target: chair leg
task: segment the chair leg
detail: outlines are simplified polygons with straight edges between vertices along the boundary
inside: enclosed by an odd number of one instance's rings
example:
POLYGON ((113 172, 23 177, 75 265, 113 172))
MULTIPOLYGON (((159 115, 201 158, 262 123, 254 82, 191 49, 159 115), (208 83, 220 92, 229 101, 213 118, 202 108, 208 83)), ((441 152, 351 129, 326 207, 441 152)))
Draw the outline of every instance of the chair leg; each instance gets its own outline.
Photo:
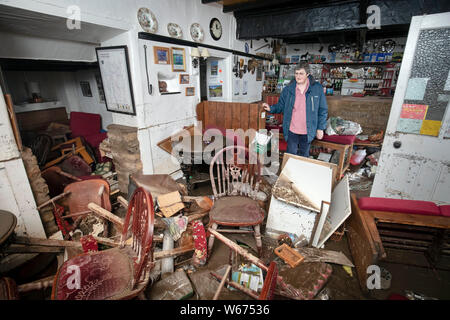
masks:
MULTIPOLYGON (((210 234, 208 245, 208 257, 212 256, 211 255, 214 242, 215 236, 212 234, 210 234)), ((217 230, 218 226, 216 223, 214 223, 211 225, 211 229, 216 230, 217 230)))
POLYGON ((262 242, 260 230, 260 225, 256 225, 255 227, 254 225, 254 234, 256 242, 256 244, 258 251, 258 256, 261 257, 262 255, 262 242))

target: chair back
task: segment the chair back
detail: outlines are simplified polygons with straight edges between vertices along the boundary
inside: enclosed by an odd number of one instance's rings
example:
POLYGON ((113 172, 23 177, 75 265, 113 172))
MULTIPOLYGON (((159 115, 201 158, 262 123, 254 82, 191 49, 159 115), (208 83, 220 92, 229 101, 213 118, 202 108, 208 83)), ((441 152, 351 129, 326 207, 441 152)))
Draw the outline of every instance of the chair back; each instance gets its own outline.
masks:
POLYGON ((151 269, 153 265, 153 254, 152 245, 154 226, 154 206, 151 194, 141 187, 139 187, 134 192, 129 203, 126 217, 124 223, 120 246, 124 248, 130 228, 132 239, 131 248, 136 256, 134 272, 135 272, 133 286, 146 278, 147 274, 151 269))
POLYGON ((64 188, 64 192, 70 192, 70 194, 65 198, 64 202, 68 207, 71 214, 91 210, 87 207, 90 202, 94 203, 111 212, 110 193, 110 188, 108 182, 102 179, 91 179, 72 183, 68 185, 64 188))
POLYGON ((248 148, 238 145, 226 147, 216 153, 211 162, 210 167, 210 178, 213 192, 216 199, 224 196, 235 195, 244 195, 255 199, 259 190, 260 178, 260 163, 257 154, 250 152, 248 148))

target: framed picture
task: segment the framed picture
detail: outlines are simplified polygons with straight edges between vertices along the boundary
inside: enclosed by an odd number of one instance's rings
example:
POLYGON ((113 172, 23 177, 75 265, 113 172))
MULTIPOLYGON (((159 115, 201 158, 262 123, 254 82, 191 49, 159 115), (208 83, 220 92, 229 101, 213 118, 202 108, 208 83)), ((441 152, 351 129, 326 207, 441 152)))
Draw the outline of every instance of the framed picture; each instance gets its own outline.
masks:
POLYGON ((114 46, 110 47, 102 47, 96 48, 96 54, 99 65, 101 78, 103 85, 106 107, 108 111, 127 114, 130 115, 136 115, 136 113, 132 85, 127 46, 114 46))
POLYGON ((195 94, 195 87, 186 87, 186 96, 194 96, 195 94))
POLYGON ((180 74, 180 84, 189 84, 189 74, 180 74))
POLYGON ((185 49, 183 48, 178 48, 172 47, 171 50, 172 70, 173 71, 185 71, 185 49))
POLYGON ((165 64, 169 65, 171 61, 170 60, 170 49, 165 47, 161 47, 155 46, 153 47, 154 51, 154 63, 157 64, 165 64))
POLYGON ((89 82, 87 81, 81 81, 80 84, 83 96, 88 97, 92 97, 92 93, 89 82))

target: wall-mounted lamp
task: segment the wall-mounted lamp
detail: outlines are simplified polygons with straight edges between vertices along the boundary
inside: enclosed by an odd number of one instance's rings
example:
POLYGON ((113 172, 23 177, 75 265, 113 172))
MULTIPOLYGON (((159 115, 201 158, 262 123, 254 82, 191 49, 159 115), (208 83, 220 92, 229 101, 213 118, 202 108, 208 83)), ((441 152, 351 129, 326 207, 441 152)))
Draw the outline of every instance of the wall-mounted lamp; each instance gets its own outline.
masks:
POLYGON ((199 63, 200 53, 199 49, 196 47, 194 47, 191 52, 192 62, 193 68, 197 68, 199 63))
POLYGON ((194 68, 197 68, 199 64, 199 61, 200 57, 206 60, 210 56, 209 52, 207 48, 203 48, 201 54, 197 47, 196 47, 191 50, 192 63, 194 68))

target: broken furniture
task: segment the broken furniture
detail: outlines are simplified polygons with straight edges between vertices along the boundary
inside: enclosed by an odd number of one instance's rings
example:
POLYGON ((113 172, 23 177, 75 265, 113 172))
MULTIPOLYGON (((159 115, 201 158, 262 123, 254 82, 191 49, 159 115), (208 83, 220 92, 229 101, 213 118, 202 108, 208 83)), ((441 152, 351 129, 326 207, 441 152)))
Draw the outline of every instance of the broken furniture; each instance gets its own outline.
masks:
POLYGON ((342 178, 345 173, 345 171, 349 168, 351 155, 353 150, 353 144, 355 140, 356 136, 352 135, 328 135, 324 134, 323 140, 314 139, 311 144, 312 147, 328 148, 339 152, 338 171, 338 180, 342 178))
MULTIPOLYGON (((271 270, 261 260, 247 252, 247 251, 237 244, 224 236, 220 233, 210 228, 208 231, 216 237, 232 250, 240 255, 267 273, 266 280, 273 279, 268 281, 267 286, 265 282, 260 296, 255 292, 246 288, 243 292, 256 299, 269 296, 264 292, 269 291, 268 287, 275 286, 272 282, 276 280, 276 284, 274 291, 275 294, 292 299, 299 300, 308 300, 313 299, 326 283, 332 272, 332 268, 331 265, 325 264, 321 264, 321 270, 318 272, 316 282, 309 288, 297 288, 286 282, 283 279, 273 266, 271 270)), ((227 281, 228 284, 236 288, 241 289, 242 287, 232 281, 227 281)), ((221 280, 220 276, 213 274, 213 276, 221 280)), ((310 272, 308 275, 309 278, 314 277, 310 272)))
POLYGON ((266 234, 273 238, 278 238, 280 234, 291 233, 299 238, 303 237, 311 246, 320 247, 335 233, 351 213, 348 179, 346 175, 336 186, 336 165, 321 161, 285 153, 283 159, 280 175, 272 190, 272 196, 266 226, 266 234))
POLYGON ((8 245, 9 240, 14 233, 14 230, 17 224, 17 219, 15 215, 8 211, 2 210, 0 210, 0 248, 1 248, 8 245))
POLYGON ((52 150, 53 142, 52 144, 52 139, 49 135, 45 134, 40 134, 36 136, 37 137, 33 140, 31 148, 34 156, 35 154, 39 167, 40 167, 44 166, 47 162, 47 160, 52 150))
POLYGON ((48 186, 49 190, 49 194, 52 198, 64 192, 64 188, 70 183, 83 180, 79 178, 62 170, 59 166, 53 166, 46 169, 41 172, 42 177, 46 182, 48 186))
POLYGON ((69 140, 65 142, 58 145, 52 147, 50 151, 59 151, 61 155, 55 159, 50 161, 45 164, 43 168, 45 169, 59 163, 64 160, 73 155, 80 155, 88 165, 92 164, 95 160, 88 151, 87 147, 82 141, 80 137, 69 140))
MULTIPOLYGON (((243 146, 229 146, 217 152, 211 162, 210 167, 211 184, 214 195, 214 204, 209 214, 211 229, 216 230, 219 226, 236 227, 252 227, 253 230, 230 229, 222 230, 220 232, 243 233, 247 233, 251 232, 254 234, 259 256, 262 252, 262 243, 261 239, 260 228, 265 216, 264 212, 257 202, 256 197, 259 190, 260 178, 260 166, 258 157, 243 146), (216 183, 215 174, 217 177, 217 186, 216 183)), ((214 242, 214 233, 209 238, 208 250, 210 255, 214 242)))
MULTIPOLYGON (((91 179, 83 181, 74 182, 66 186, 63 193, 61 195, 65 196, 61 203, 63 205, 55 205, 54 210, 55 218, 59 227, 62 232, 65 239, 69 238, 72 231, 76 229, 82 221, 82 219, 92 212, 88 207, 88 203, 94 203, 109 211, 111 208, 110 197, 109 199, 110 191, 109 185, 104 179, 91 179), (68 214, 65 214, 65 208, 68 208, 68 214)), ((103 236, 108 237, 108 225, 106 220, 103 225, 103 236)))
POLYGON ((88 144, 95 150, 95 155, 100 162, 101 158, 99 150, 99 146, 102 141, 107 138, 107 132, 101 132, 101 115, 97 114, 81 112, 70 112, 70 126, 71 134, 72 138, 83 137, 88 144))
POLYGON ((132 174, 129 176, 128 193, 129 195, 133 194, 134 190, 140 187, 151 193, 152 197, 156 199, 158 196, 166 194, 171 192, 178 191, 182 195, 186 195, 186 192, 183 187, 174 180, 170 175, 166 174, 132 174))
MULTIPOLYGON (((450 226, 450 205, 439 206, 429 201, 422 201, 368 197, 357 199, 355 194, 351 195, 352 214, 348 222, 348 237, 349 245, 360 281, 360 285, 363 290, 367 290, 366 281, 369 275, 367 271, 368 266, 375 265, 380 261, 389 259, 385 248, 390 250, 394 258, 399 248, 404 252, 409 249, 413 253, 425 253, 430 256, 432 264, 439 262, 439 255, 445 256, 445 247, 449 246, 444 243, 448 237, 450 226), (430 234, 435 234, 430 239, 430 234)), ((399 262, 406 263, 405 255, 399 262)))
POLYGON ((59 300, 103 300, 130 299, 140 294, 146 287, 150 278, 149 274, 154 265, 153 258, 154 205, 151 195, 142 188, 137 188, 133 194, 125 218, 119 247, 96 252, 91 252, 79 255, 65 262, 57 271, 52 292, 52 299, 59 300), (126 244, 131 233, 131 246, 126 244))

